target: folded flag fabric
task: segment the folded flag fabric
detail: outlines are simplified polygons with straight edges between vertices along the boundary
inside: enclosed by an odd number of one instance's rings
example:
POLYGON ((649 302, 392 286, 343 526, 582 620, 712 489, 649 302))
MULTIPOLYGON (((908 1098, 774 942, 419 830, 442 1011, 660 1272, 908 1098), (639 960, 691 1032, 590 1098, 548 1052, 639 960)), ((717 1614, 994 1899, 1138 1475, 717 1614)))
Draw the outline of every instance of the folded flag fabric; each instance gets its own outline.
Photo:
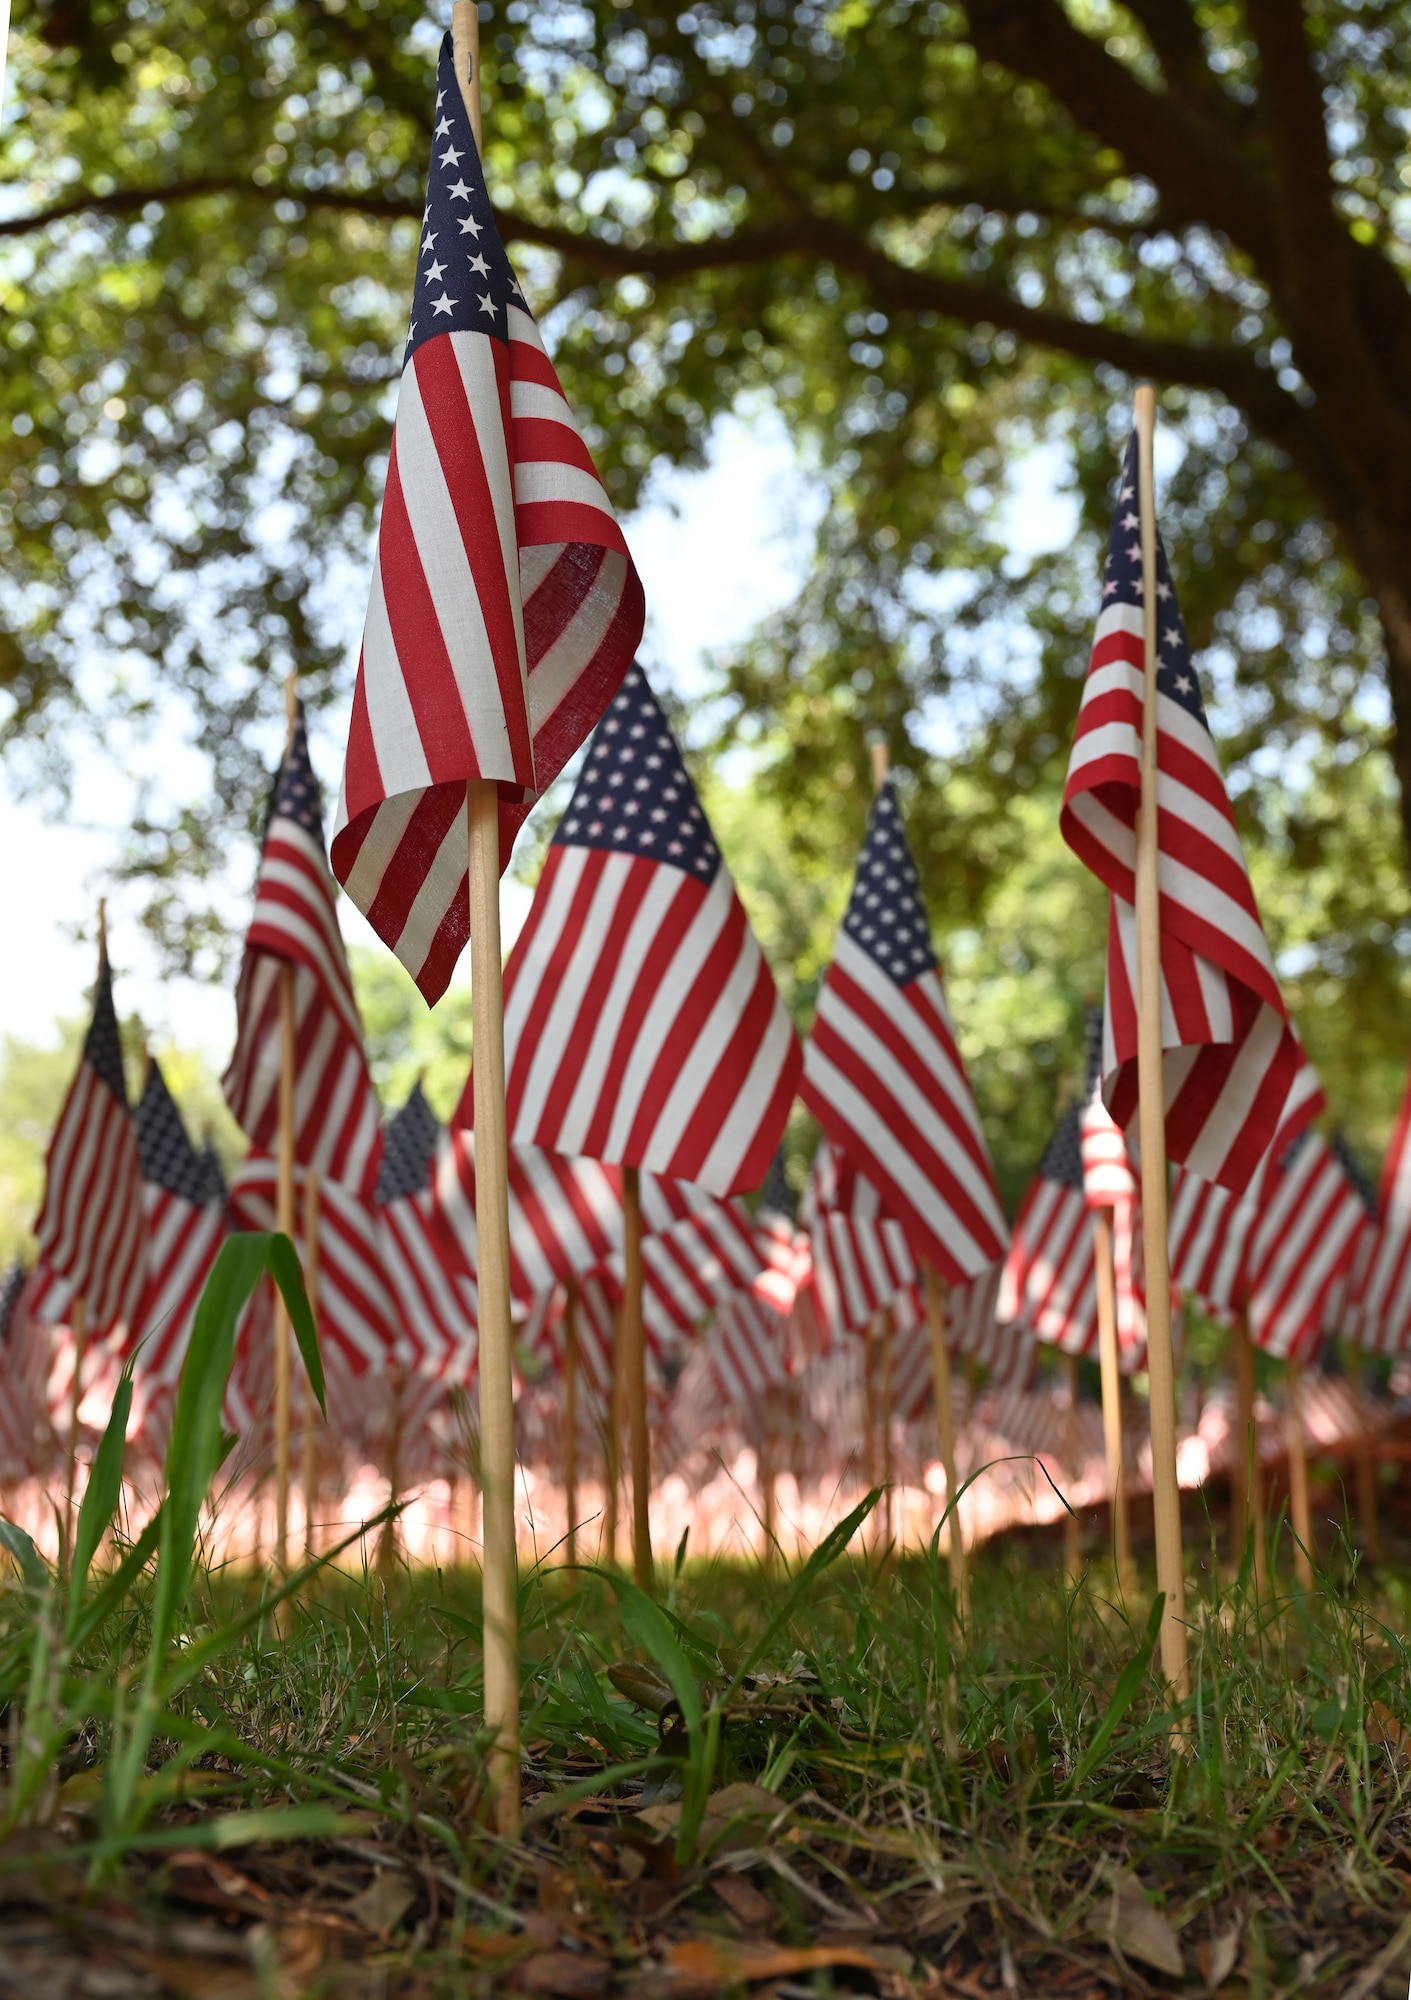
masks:
POLYGON ((1411 1346, 1411 1083, 1409 1079, 1383 1167, 1378 1204, 1379 1216, 1374 1228, 1366 1269, 1353 1296, 1350 1332, 1368 1350, 1384 1354, 1400 1353, 1411 1346))
MULTIPOLYGON (((1276 1141, 1287 1143, 1322 1107, 1293 1092, 1300 1056, 1279 988, 1209 726, 1164 551, 1158 539, 1158 836, 1166 1141, 1168 1157, 1208 1180, 1242 1191, 1276 1141)), ((1135 831, 1141 788, 1144 652, 1138 448, 1135 433, 1129 445, 1104 575, 1103 598, 1065 788, 1060 827, 1069 845, 1111 891, 1104 1065, 1106 1102, 1120 1127, 1130 1127, 1137 1111, 1135 831)))
POLYGON ((1334 1131, 1329 1143, 1362 1205, 1364 1217, 1347 1269, 1330 1290, 1324 1307, 1323 1332, 1331 1336, 1343 1335, 1358 1344, 1367 1345, 1362 1306, 1379 1242, 1380 1208, 1376 1189, 1367 1178, 1342 1133, 1334 1131))
POLYGON ((379 1105, 367 1065, 361 1025, 335 906, 336 892, 324 853, 320 796, 310 760, 301 705, 274 789, 256 883, 255 902, 236 989, 237 1043, 222 1085, 231 1110, 257 1152, 277 1150, 282 1057, 281 976, 284 965, 293 966, 295 1034, 295 1152, 298 1163, 371 1199, 377 1181, 382 1145, 379 1105))
POLYGON ((1086 1025, 1086 1061, 1087 1095, 1081 1111, 1080 1142, 1085 1199, 1090 1207, 1114 1209, 1139 1202, 1140 1188, 1136 1165, 1130 1154, 1126 1135, 1112 1117, 1102 1098, 1103 1010, 1090 1007, 1086 1025))
POLYGON ((633 657, 644 625, 644 594, 619 527, 505 252, 457 81, 448 34, 439 53, 434 140, 403 370, 332 852, 337 878, 433 1004, 444 991, 468 935, 466 784, 477 778, 501 787, 501 864, 533 799, 549 785, 593 728, 633 657))
POLYGON ((39 1247, 39 1277, 32 1309, 52 1323, 80 1297, 84 1299, 88 1337, 101 1338, 119 1324, 131 1326, 147 1278, 147 1247, 143 1207, 142 1176, 136 1130, 128 1103, 107 947, 102 940, 91 1021, 80 1060, 48 1149, 43 1207, 34 1227, 39 1247))
POLYGON ((797 1040, 660 706, 636 665, 631 668, 599 726, 570 803, 552 842, 527 920, 505 967, 505 1032, 510 1142, 642 1169, 727 1197, 759 1187, 784 1128, 802 1061, 797 1040))
POLYGON ((914 1255, 929 1262, 953 1284, 975 1276, 1002 1255, 1009 1236, 973 1094, 959 1054, 931 942, 916 869, 908 848, 890 776, 875 797, 846 917, 819 997, 816 1018, 805 1049, 801 1094, 829 1137, 877 1189, 884 1213, 901 1226, 914 1255))
POLYGON ((438 1222, 431 1170, 441 1142, 441 1127, 418 1082, 397 1114, 388 1122, 374 1206, 388 1284, 397 1305, 402 1329, 412 1343, 415 1370, 449 1381, 466 1382, 473 1372, 477 1346, 477 1297, 474 1277, 438 1222))

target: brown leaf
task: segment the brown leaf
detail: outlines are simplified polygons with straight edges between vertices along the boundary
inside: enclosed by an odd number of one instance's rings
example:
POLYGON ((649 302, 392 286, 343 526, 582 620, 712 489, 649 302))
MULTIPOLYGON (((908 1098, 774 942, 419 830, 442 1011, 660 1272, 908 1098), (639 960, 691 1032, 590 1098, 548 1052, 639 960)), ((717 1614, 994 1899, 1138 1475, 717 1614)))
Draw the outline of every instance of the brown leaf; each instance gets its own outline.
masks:
POLYGON ((564 2000, 599 2000, 607 1992, 611 1969, 608 1960, 563 1950, 538 1953, 522 1961, 514 1970, 510 1982, 516 1990, 545 1995, 562 1996, 564 2000))
POLYGON ((1236 1925, 1212 1939, 1201 1941, 1197 1947, 1197 1960, 1204 1982, 1211 1993, 1217 1993, 1233 1972, 1239 1956, 1241 1937, 1241 1925, 1236 1925))
POLYGON ((397 1928, 418 1897, 418 1891, 401 1870, 378 1869, 369 1884, 349 1901, 346 1912, 367 1930, 379 1936, 387 1936, 397 1928))
POLYGON ((1368 1736, 1375 1743, 1380 1743, 1401 1762, 1411 1762, 1411 1732, 1400 1722, 1387 1705, 1380 1700, 1373 1700, 1368 1716, 1368 1736))
POLYGON ((267 1915, 273 1901, 269 1892, 242 1871, 215 1855, 194 1849, 178 1850, 171 1855, 166 1870, 171 1894, 179 1900, 238 1914, 267 1915))
POLYGON ((742 1876, 727 1874, 714 1876, 711 1886, 715 1894, 737 1920, 748 1930, 765 1930, 776 1920, 779 1914, 776 1905, 742 1876))
MULTIPOLYGON (((776 1795, 753 1783, 739 1782, 727 1786, 709 1796, 701 1826, 699 1843, 702 1851, 712 1850, 728 1830, 732 1835, 725 1848, 747 1844, 742 1831, 749 1824, 777 1818, 784 1810, 783 1802, 776 1795)), ((675 1836, 680 1824, 682 1807, 679 1800, 641 1809, 636 1820, 647 1825, 658 1834, 675 1836)))
POLYGON ((1098 1925, 1099 1934, 1107 1937, 1125 1956, 1177 1977, 1183 1976, 1185 1966, 1177 1934, 1167 1917, 1148 1900, 1138 1881, 1133 1876, 1124 1876, 1114 1883, 1112 1899, 1098 1925))
POLYGON ((694 1983, 724 1986, 774 1979, 839 1965, 876 1972, 882 1969, 871 1953, 852 1946, 820 1946, 797 1949, 777 1946, 761 1941, 694 1938, 669 1946, 664 1955, 664 1964, 673 1973, 694 1983))
POLYGON ((654 1667, 640 1662, 623 1662, 611 1665, 607 1670, 607 1677, 614 1688, 627 1699, 659 1716, 677 1705, 675 1695, 669 1683, 654 1667))

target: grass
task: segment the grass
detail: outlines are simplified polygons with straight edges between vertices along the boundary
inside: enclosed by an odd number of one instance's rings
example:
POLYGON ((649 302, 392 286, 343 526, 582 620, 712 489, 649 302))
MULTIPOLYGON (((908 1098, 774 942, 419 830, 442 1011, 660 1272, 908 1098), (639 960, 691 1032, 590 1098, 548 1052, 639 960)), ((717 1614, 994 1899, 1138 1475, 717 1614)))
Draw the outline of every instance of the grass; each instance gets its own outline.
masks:
POLYGON ((0 1677, 6 1712, 0 1818, 0 1962, 15 1990, 250 1994, 543 1992, 588 2000, 622 1989, 641 2000, 751 1986, 782 1997, 853 1990, 932 1995, 1219 1992, 1232 1996, 1404 1994, 1411 1955, 1411 1681, 1404 1586, 1394 1572, 1366 1578, 1344 1542, 1310 1593, 1256 1603, 1249 1574, 1223 1576, 1212 1547, 1192 1538, 1193 1673, 1184 1752, 1172 1750, 1173 1715, 1151 1663, 1156 1610, 1147 1579, 1125 1599, 1105 1562, 1065 1588, 1048 1539, 1016 1539, 979 1553, 969 1630, 959 1630, 937 1552, 871 1565, 845 1524, 796 1575, 680 1560, 652 1599, 601 1573, 540 1568, 523 1579, 525 1833, 507 1845, 486 1830, 477 1579, 468 1574, 318 1570, 280 1598, 259 1578, 213 1570, 201 1559, 200 1506, 220 1463, 217 1411, 242 1286, 270 1261, 268 1244, 224 1284, 196 1332, 162 1513, 135 1547, 119 1536, 120 1421, 94 1471, 68 1577, 50 1571, 16 1530, 6 1530, 15 1575, 0 1600, 0 1677))

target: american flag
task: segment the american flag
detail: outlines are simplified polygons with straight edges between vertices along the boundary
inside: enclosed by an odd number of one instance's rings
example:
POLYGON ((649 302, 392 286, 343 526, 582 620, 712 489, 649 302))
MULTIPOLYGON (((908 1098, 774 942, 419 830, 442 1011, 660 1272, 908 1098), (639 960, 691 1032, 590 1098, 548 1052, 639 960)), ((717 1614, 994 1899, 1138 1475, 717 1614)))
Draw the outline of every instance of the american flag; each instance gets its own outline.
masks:
POLYGON ((441 1127, 418 1082, 386 1129, 375 1206, 387 1279, 399 1309, 402 1325, 415 1350, 417 1370, 450 1380, 467 1380, 473 1370, 476 1352, 477 1302, 475 1280, 436 1219, 431 1169, 441 1141, 441 1127))
POLYGON ((915 1288, 920 1280, 917 1264, 900 1223, 882 1213, 878 1190, 842 1156, 826 1135, 818 1145, 800 1213, 809 1231, 814 1292, 830 1343, 844 1332, 856 1332, 907 1288, 915 1288))
POLYGON ((1178 1289, 1192 1293, 1207 1313, 1225 1324, 1241 1309, 1247 1312, 1251 1339, 1282 1358, 1308 1359, 1327 1320, 1332 1293, 1349 1270, 1367 1219, 1362 1197, 1335 1151, 1316 1133, 1306 1131, 1267 1162, 1243 1197, 1179 1169, 1174 1178, 1170 1221, 1172 1281, 1178 1289))
POLYGON ((762 1267, 751 1288, 760 1302, 781 1316, 788 1317, 801 1290, 811 1281, 812 1255, 809 1233, 795 1224, 782 1149, 775 1155, 754 1211, 753 1226, 755 1245, 762 1267))
POLYGON ((444 991, 468 935, 466 787, 471 778, 500 782, 502 866, 531 800, 551 782, 596 723, 633 657, 644 623, 644 593, 616 521, 504 250, 457 82, 449 35, 439 53, 436 125, 404 366, 332 852, 337 877, 433 1004, 444 991))
MULTIPOLYGON (((512 1301, 516 1312, 527 1313, 547 1289, 601 1265, 623 1240, 621 1174, 592 1160, 570 1159, 535 1148, 510 1146, 508 1182, 512 1301)), ((435 1220, 449 1250, 472 1276, 478 1271, 474 1132, 462 1119, 470 1117, 471 1087, 468 1083, 459 1108, 441 1141, 435 1168, 435 1220)))
POLYGON ((1350 1331, 1363 1347, 1382 1354, 1400 1353, 1411 1345, 1411 1083, 1409 1079, 1383 1166, 1375 1230, 1366 1272, 1354 1296, 1350 1331))
POLYGON ((319 791, 309 758, 302 706, 275 787, 257 877, 255 903, 236 991, 237 1039, 223 1087, 229 1106, 257 1152, 277 1148, 282 1051, 280 986, 282 967, 293 966, 296 1052, 295 1097, 295 1148, 297 1162, 372 1199, 382 1146, 378 1102, 368 1070, 360 1022, 335 906, 336 892, 324 853, 319 791))
POLYGON ((664 717, 639 667, 632 667, 599 726, 574 793, 553 840, 530 912, 504 972, 507 1099, 511 1142, 648 1170, 725 1196, 759 1187, 785 1124, 801 1064, 796 1037, 664 717))
POLYGON ((724 1406, 753 1406, 769 1391, 782 1385, 789 1378, 784 1319, 751 1292, 742 1292, 727 1299, 718 1306, 705 1334, 708 1363, 724 1406))
POLYGON ((1346 1272, 1330 1290, 1324 1312, 1324 1333, 1343 1336, 1359 1344, 1366 1344, 1362 1305, 1378 1249, 1380 1234, 1380 1208, 1377 1193, 1341 1132, 1334 1131, 1329 1143, 1361 1202, 1365 1217, 1346 1272))
POLYGON ((105 939, 101 945, 93 1011, 80 1062, 49 1146, 43 1206, 35 1227, 44 1300, 35 1309, 52 1321, 77 1298, 85 1299, 87 1336, 99 1339, 119 1324, 131 1325, 147 1276, 141 1168, 136 1131, 128 1103, 105 939))
POLYGON ((152 1058, 135 1118, 142 1174, 148 1250, 148 1277, 141 1304, 132 1324, 127 1350, 139 1349, 138 1371, 150 1389, 174 1388, 180 1376, 200 1295, 226 1234, 224 1181, 213 1155, 195 1152, 156 1059, 152 1058))
MULTIPOLYGON (((311 1301, 321 1341, 332 1346, 355 1378, 384 1370, 389 1359, 409 1366, 417 1360, 413 1341, 404 1331, 386 1271, 377 1214, 371 1202, 334 1180, 321 1182, 318 1212, 318 1257, 316 1295, 311 1301)), ((276 1229, 278 1163, 272 1155, 251 1151, 240 1166, 230 1192, 230 1217, 234 1229, 268 1231, 276 1229)), ((296 1171, 296 1245, 306 1270, 308 1247, 303 1239, 305 1169, 296 1171)))
POLYGON ((805 1054, 801 1095, 830 1137, 877 1188, 885 1213, 901 1225, 912 1250, 953 1284, 974 1276, 1002 1255, 1009 1235, 973 1095, 958 1051, 930 938, 918 879, 889 777, 874 801, 848 910, 823 987, 805 1054))
POLYGON ((1024 1320, 1039 1339, 1076 1355, 1095 1351, 1097 1343, 1096 1268, 1092 1216, 1086 1197, 1081 1142, 1082 1107, 1075 1101, 1063 1112, 1020 1209, 1005 1266, 998 1311, 1002 1321, 1024 1320))
MULTIPOLYGON (((1160 911, 1167 1157, 1237 1191, 1247 1186, 1276 1137, 1287 1143, 1321 1107, 1291 1098, 1299 1060, 1228 799, 1164 552, 1158 541, 1158 760, 1160 911)), ((1134 904, 1135 827, 1141 791, 1144 640, 1137 438, 1134 433, 1127 457, 1102 585, 1103 599, 1066 782, 1061 827, 1068 844, 1111 891, 1104 1066, 1106 1099, 1119 1126, 1132 1124, 1137 1104, 1136 926, 1134 904)))

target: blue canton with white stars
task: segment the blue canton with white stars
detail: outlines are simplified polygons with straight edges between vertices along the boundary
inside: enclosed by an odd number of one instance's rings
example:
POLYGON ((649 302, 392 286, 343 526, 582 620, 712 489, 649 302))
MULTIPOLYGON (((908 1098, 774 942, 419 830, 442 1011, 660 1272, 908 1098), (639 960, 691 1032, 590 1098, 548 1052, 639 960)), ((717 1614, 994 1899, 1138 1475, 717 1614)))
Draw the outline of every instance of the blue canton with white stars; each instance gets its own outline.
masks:
POLYGON ((94 992, 93 1016, 84 1047, 84 1060, 123 1105, 128 1105, 120 1039, 113 998, 110 966, 105 949, 101 951, 98 977, 94 992))
POLYGON ((424 343, 442 332, 476 331, 507 342, 509 306, 528 308, 502 244, 462 96, 457 84, 450 34, 443 38, 438 65, 436 110, 426 201, 404 365, 424 343))
POLYGON ((1081 1190, 1085 1186, 1081 1147, 1081 1106, 1075 1099, 1063 1113, 1041 1160, 1038 1172, 1041 1178, 1081 1190))
POLYGON ((385 1127, 383 1154, 374 1199, 379 1205, 418 1194, 430 1185, 431 1162, 440 1136, 440 1126, 418 1082, 402 1107, 385 1127))
POLYGON ((156 1060, 149 1062, 146 1083, 134 1115, 141 1169, 144 1180, 197 1207, 211 1200, 206 1163, 191 1145, 176 1105, 169 1092, 156 1060))
POLYGON ((1379 1220, 1379 1200, 1377 1192, 1357 1161, 1341 1131, 1335 1131, 1329 1142, 1330 1149, 1340 1164, 1369 1218, 1374 1221, 1379 1220))
POLYGON ((553 843, 628 854, 673 866, 705 883, 713 879, 721 858, 674 739, 638 665, 632 665, 594 733, 582 773, 553 843))
POLYGON ((1084 1075, 1087 1099, 1091 1100, 1099 1091, 1102 1075, 1104 1024, 1103 1009, 1097 1006, 1088 1006, 1085 1016, 1085 1042, 1084 1075))
POLYGON ((886 780, 874 801, 843 929, 899 987, 936 967, 917 871, 905 838, 891 778, 886 780))
MULTIPOLYGON (((1158 611, 1157 636, 1158 659, 1157 682, 1159 692, 1170 698, 1208 730, 1198 676, 1192 663, 1190 647, 1172 582, 1164 549, 1158 533, 1156 547, 1158 611)), ((1134 431, 1129 447, 1116 512, 1114 516, 1102 585, 1103 609, 1115 604, 1141 607, 1143 597, 1139 494, 1138 440, 1134 431)))
POLYGON ((319 786, 310 762, 303 707, 301 703, 297 705, 295 725, 286 755, 276 778, 270 806, 270 817, 289 820, 311 835, 321 847, 323 840, 322 804, 319 786))
POLYGON ((16 1256, 0 1282, 0 1344, 8 1340, 16 1308, 25 1285, 28 1274, 22 1261, 16 1256))

